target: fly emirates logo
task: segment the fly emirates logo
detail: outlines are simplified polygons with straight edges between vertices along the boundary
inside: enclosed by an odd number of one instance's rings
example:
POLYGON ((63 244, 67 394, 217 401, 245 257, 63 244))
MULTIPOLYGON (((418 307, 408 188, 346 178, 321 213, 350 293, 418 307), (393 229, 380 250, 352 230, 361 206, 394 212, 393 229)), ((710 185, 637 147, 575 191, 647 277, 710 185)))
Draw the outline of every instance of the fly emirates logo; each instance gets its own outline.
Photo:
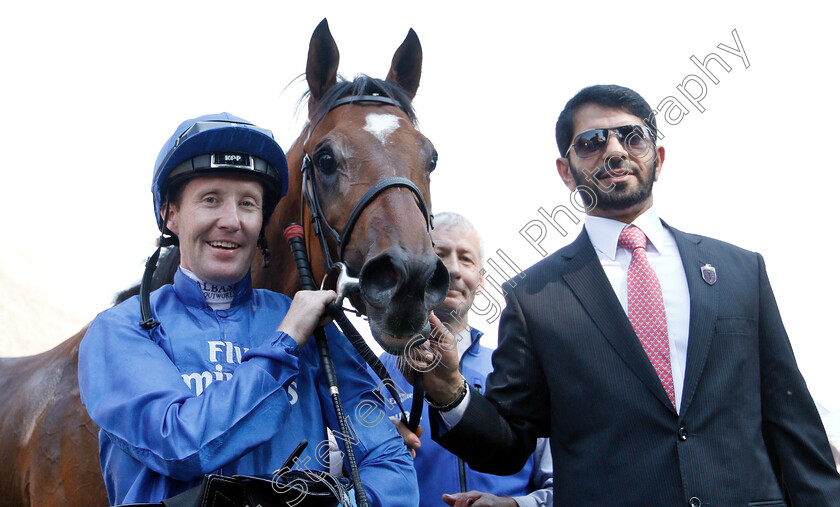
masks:
MULTIPOLYGON (((242 355, 249 349, 233 345, 230 341, 207 341, 210 362, 215 364, 214 370, 209 370, 188 374, 182 374, 182 378, 190 390, 194 392, 197 396, 202 394, 207 387, 214 381, 226 381, 231 379, 233 375, 231 371, 241 362, 242 355), (234 365, 226 369, 230 371, 225 371, 224 364, 234 365)), ((296 381, 289 385, 288 392, 290 399, 290 403, 295 404, 298 400, 296 381)))

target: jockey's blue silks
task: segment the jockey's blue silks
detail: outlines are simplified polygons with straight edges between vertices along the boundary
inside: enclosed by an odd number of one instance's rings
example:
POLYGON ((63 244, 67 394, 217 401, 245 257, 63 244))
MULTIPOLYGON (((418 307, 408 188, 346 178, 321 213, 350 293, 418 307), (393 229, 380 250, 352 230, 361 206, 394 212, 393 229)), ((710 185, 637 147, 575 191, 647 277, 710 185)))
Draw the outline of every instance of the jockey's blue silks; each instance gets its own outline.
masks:
MULTIPOLYGON (((80 349, 79 375, 82 398, 94 421, 101 425, 100 452, 103 474, 112 503, 140 502, 168 497, 198 484, 204 473, 259 475, 278 469, 300 441, 307 438, 309 445, 298 461, 300 467, 328 470, 322 452, 328 447, 325 427, 339 428, 321 372, 314 339, 301 349, 287 334, 274 331, 291 303, 285 295, 251 288, 250 275, 238 283, 230 309, 215 311, 208 307, 198 284, 179 271, 174 282, 151 294, 151 314, 162 323, 150 331, 138 327, 139 309, 136 297, 104 313, 93 322, 80 349)), ((325 330, 342 388, 342 397, 351 426, 350 434, 342 436, 354 449, 365 490, 372 505, 417 505, 416 477, 406 445, 387 418, 373 425, 358 417, 356 407, 382 406, 373 393, 377 386, 368 376, 359 374, 367 367, 350 343, 333 324, 325 330)))

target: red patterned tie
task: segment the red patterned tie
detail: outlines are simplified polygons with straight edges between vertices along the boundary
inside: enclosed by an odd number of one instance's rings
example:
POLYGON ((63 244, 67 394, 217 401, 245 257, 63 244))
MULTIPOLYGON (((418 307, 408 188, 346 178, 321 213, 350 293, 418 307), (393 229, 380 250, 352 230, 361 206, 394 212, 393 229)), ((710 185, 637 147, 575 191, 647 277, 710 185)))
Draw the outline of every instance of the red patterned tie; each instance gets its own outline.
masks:
POLYGON ((646 251, 647 237, 638 227, 631 225, 623 230, 619 237, 618 246, 630 250, 633 255, 628 270, 628 309, 629 319, 671 402, 675 406, 675 395, 671 367, 667 325, 663 298, 659 281, 647 258, 646 251))

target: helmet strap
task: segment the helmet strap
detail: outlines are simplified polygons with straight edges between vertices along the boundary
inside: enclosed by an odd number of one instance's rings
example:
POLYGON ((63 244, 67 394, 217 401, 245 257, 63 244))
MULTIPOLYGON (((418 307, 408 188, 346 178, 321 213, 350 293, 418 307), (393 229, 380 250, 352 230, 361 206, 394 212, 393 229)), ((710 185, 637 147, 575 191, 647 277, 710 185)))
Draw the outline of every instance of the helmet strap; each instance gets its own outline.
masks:
POLYGON ((164 211, 164 215, 162 223, 160 227, 161 235, 155 242, 161 247, 178 246, 179 244, 178 237, 168 229, 168 219, 170 211, 170 203, 168 197, 163 201, 165 206, 164 211))
POLYGON ((141 281, 140 290, 140 300, 141 318, 140 325, 143 329, 150 330, 159 325, 159 321, 152 317, 150 307, 150 288, 154 272, 157 266, 158 260, 161 250, 164 237, 162 234, 158 241, 158 246, 154 253, 149 257, 145 265, 145 270, 141 281))
POLYGON ((150 303, 150 292, 153 276, 156 269, 161 250, 164 247, 178 245, 178 238, 169 231, 166 226, 168 222, 169 210, 169 205, 167 202, 160 237, 156 240, 157 246, 155 251, 147 260, 140 286, 140 298, 141 320, 140 325, 143 329, 150 330, 159 325, 159 321, 153 318, 151 314, 150 303))

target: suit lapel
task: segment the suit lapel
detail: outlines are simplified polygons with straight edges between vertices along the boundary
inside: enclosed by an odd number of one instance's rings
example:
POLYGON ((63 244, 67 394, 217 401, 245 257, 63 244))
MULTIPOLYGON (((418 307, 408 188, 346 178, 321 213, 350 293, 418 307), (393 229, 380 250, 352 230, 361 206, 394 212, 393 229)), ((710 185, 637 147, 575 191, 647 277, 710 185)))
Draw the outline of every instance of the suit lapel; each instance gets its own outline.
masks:
POLYGON ((602 267, 585 228, 576 240, 561 252, 569 261, 560 273, 592 320, 609 342, 616 352, 652 393, 664 404, 674 410, 672 405, 656 373, 638 339, 602 267))
POLYGON ((672 228, 663 222, 675 237, 684 268, 689 290, 690 304, 688 345, 685 376, 680 414, 685 414, 692 400, 705 365, 713 336, 715 323, 717 318, 719 297, 717 284, 709 285, 702 278, 701 267, 707 264, 715 265, 715 259, 702 245, 702 238, 684 233, 672 228))

